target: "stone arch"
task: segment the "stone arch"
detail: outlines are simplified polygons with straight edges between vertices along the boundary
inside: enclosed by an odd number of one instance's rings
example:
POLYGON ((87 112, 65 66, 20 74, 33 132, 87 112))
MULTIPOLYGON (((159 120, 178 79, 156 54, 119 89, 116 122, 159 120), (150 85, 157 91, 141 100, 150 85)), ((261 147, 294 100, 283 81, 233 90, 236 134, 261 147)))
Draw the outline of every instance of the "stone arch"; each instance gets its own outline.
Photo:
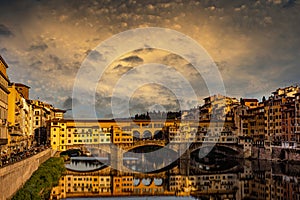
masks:
POLYGON ((217 144, 213 146, 208 145, 196 146, 192 149, 191 148, 191 153, 201 150, 201 153, 205 155, 205 154, 209 154, 211 152, 220 153, 218 154, 223 154, 224 156, 231 157, 238 157, 240 153, 239 150, 236 149, 232 147, 224 145, 219 145, 217 144))
POLYGON ((136 140, 137 140, 141 139, 140 134, 140 132, 136 130, 134 131, 133 132, 133 139, 136 140))
POLYGON ((142 182, 144 186, 150 186, 152 182, 153 181, 149 178, 146 178, 142 179, 142 182))
POLYGON ((151 139, 152 138, 152 134, 149 130, 145 130, 143 133, 143 139, 151 139))
POLYGON ((154 178, 154 182, 155 186, 162 186, 163 184, 163 179, 159 178, 154 178))
POLYGON ((135 187, 141 184, 139 183, 141 182, 140 179, 136 179, 136 177, 133 182, 133 184, 135 187))

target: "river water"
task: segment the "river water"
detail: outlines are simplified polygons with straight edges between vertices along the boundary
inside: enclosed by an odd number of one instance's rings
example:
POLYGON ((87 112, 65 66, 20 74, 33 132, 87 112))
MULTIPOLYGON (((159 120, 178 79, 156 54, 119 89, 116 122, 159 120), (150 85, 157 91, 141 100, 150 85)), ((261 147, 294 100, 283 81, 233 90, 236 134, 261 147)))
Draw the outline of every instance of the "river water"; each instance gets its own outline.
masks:
MULTIPOLYGON (((151 173, 131 172, 123 172, 115 170, 103 164, 106 160, 102 158, 83 158, 79 157, 74 159, 69 163, 65 165, 68 169, 64 175, 59 179, 59 185, 53 188, 51 192, 51 199, 112 199, 138 199, 142 200, 151 199, 160 199, 167 200, 176 199, 180 200, 195 199, 270 199, 300 199, 300 165, 285 163, 277 163, 260 160, 240 160, 230 159, 200 160, 198 159, 192 160, 188 163, 179 160, 168 167, 162 170, 151 173)), ((133 162, 127 163, 127 167, 133 169, 138 169, 142 161, 126 158, 133 162)))

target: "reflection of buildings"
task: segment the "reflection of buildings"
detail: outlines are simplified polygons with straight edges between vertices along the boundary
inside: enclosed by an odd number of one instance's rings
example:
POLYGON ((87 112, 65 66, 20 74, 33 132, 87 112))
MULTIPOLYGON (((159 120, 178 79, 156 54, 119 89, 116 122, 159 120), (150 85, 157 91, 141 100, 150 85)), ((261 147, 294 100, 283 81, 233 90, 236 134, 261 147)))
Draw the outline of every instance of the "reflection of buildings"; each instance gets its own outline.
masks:
POLYGON ((86 196, 86 194, 89 194, 89 196, 107 196, 111 195, 111 176, 91 175, 82 175, 78 174, 80 175, 67 175, 60 178, 58 187, 53 188, 52 193, 52 197, 54 200, 56 196, 57 199, 61 198, 65 198, 69 196, 78 197, 82 196, 86 196))
POLYGON ((300 179, 296 174, 300 175, 300 167, 286 165, 282 166, 276 165, 275 166, 268 162, 259 163, 255 161, 254 162, 246 161, 243 166, 243 170, 237 173, 230 172, 226 173, 198 174, 194 171, 190 171, 191 175, 181 175, 177 167, 166 171, 154 174, 124 173, 120 172, 116 174, 111 172, 109 168, 103 169, 99 171, 80 173, 67 171, 66 175, 60 178, 59 185, 51 190, 51 199, 56 199, 76 197, 117 196, 185 196, 204 197, 218 199, 280 199, 291 200, 300 198, 300 187, 298 183, 300 179))
POLYGON ((112 194, 117 196, 120 195, 130 195, 133 191, 133 176, 125 175, 123 176, 115 176, 114 175, 112 184, 113 188, 112 194))

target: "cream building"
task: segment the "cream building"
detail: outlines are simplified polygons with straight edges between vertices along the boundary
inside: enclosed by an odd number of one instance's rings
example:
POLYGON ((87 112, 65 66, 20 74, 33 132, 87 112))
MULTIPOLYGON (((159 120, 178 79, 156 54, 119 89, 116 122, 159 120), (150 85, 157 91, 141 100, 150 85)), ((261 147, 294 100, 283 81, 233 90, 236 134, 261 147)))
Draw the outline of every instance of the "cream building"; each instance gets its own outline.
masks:
POLYGON ((8 102, 8 95, 9 93, 8 88, 9 80, 7 75, 6 70, 8 67, 8 66, 0 54, 0 152, 2 155, 2 152, 5 153, 6 145, 8 142, 8 137, 7 122, 8 102))

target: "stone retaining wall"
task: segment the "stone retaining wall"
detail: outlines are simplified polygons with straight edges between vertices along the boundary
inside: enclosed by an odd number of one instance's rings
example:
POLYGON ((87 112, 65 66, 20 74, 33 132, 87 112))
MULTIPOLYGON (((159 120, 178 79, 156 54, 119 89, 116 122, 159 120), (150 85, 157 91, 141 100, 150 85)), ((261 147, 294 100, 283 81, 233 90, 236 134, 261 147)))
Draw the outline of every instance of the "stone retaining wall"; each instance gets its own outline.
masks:
POLYGON ((38 154, 26 159, 5 167, 1 168, 0 169, 0 200, 4 200, 9 199, 17 192, 17 190, 21 188, 26 181, 30 178, 34 171, 36 171, 40 165, 51 157, 51 149, 48 149, 38 154))

